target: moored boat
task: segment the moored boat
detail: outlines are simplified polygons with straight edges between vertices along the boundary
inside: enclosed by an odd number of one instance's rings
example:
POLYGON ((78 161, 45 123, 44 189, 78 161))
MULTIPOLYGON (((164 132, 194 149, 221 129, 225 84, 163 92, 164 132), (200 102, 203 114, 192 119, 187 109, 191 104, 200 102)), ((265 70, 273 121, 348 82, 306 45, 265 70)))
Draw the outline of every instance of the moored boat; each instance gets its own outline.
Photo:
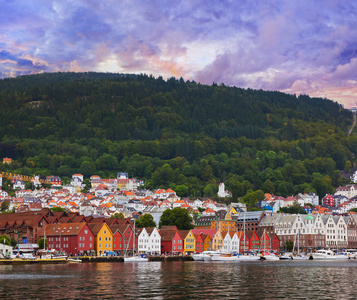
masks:
POLYGON ((281 260, 292 260, 293 258, 293 256, 291 252, 286 252, 282 254, 279 256, 280 261, 281 260))
POLYGON ((124 262, 148 262, 148 256, 145 254, 140 254, 140 255, 129 257, 124 257, 124 262))
POLYGON ((68 263, 82 263, 82 259, 78 258, 69 258, 67 259, 68 263))
POLYGON ((235 261, 239 262, 240 261, 257 261, 261 259, 261 257, 257 255, 238 255, 236 256, 235 257, 235 261))
POLYGON ((207 261, 208 260, 211 260, 209 255, 213 253, 212 251, 202 251, 204 252, 192 254, 192 257, 194 261, 202 261, 206 260, 203 258, 207 257, 207 261), (209 256, 209 259, 208 258, 209 256))
POLYGON ((236 257, 231 255, 230 253, 216 253, 211 255, 211 260, 214 261, 235 261, 236 259, 236 257))
POLYGON ((343 254, 336 254, 331 250, 330 250, 321 249, 316 252, 311 254, 310 259, 319 260, 345 260, 351 258, 347 255, 343 254))
POLYGON ((274 253, 264 252, 261 257, 261 260, 274 261, 278 261, 279 259, 279 257, 274 253))

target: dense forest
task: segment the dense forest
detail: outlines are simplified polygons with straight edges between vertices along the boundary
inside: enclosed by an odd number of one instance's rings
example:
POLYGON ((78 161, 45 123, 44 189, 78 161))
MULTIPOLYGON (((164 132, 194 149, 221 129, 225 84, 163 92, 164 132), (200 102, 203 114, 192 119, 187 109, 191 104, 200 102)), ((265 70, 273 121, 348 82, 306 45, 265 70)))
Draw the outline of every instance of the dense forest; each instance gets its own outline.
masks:
POLYGON ((0 157, 12 157, 15 161, 10 165, 0 165, 0 171, 11 171, 26 175, 58 175, 66 180, 74 173, 80 173, 87 177, 96 174, 104 178, 116 176, 117 171, 127 172, 132 176, 143 179, 147 188, 172 187, 182 196, 214 196, 218 189, 218 183, 224 181, 234 198, 243 197, 243 201, 252 205, 261 197, 262 191, 284 196, 313 191, 321 196, 331 192, 344 182, 340 171, 349 172, 354 165, 354 154, 357 148, 357 136, 347 136, 347 132, 352 123, 353 114, 332 100, 285 94, 280 92, 246 89, 214 84, 210 86, 173 78, 167 80, 150 76, 102 73, 54 73, 25 76, 0 80, 0 157))

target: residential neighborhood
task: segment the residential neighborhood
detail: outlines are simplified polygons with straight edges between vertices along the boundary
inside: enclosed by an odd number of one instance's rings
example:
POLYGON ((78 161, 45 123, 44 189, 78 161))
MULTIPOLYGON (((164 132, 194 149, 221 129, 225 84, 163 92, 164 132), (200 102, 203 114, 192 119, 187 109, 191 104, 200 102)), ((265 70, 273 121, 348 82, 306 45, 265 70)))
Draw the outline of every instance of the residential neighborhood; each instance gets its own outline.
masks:
MULTIPOLYGON (((283 251, 287 241, 292 241, 295 248, 310 250, 324 248, 340 249, 357 247, 357 218, 355 213, 349 210, 356 207, 357 185, 340 186, 333 195, 327 195, 320 201, 318 196, 313 193, 301 194, 287 198, 266 194, 257 211, 248 211, 244 203, 232 203, 228 205, 206 198, 191 199, 178 197, 173 189, 160 189, 152 191, 143 189, 140 180, 129 178, 127 173, 119 172, 116 179, 103 179, 95 175, 90 177, 91 186, 86 193, 82 192, 84 185, 84 177, 80 174, 73 174, 70 184, 62 185, 62 178, 52 175, 45 180, 52 183, 50 188, 39 187, 33 190, 25 190, 19 176, 13 180, 14 197, 9 196, 7 192, 1 190, 0 197, 1 203, 7 202, 9 213, 2 214, 0 220, 0 234, 11 236, 20 244, 35 244, 42 238, 47 239, 48 247, 62 253, 84 255, 121 255, 135 252, 153 254, 187 254, 213 250, 220 250, 232 253, 242 253, 246 251, 283 251), (194 230, 181 230, 174 226, 158 226, 164 210, 175 208, 185 209, 192 217, 194 230), (151 214, 157 227, 135 228, 135 222, 144 214, 151 214), (299 206, 305 210, 306 214, 281 213, 281 208, 299 206), (63 211, 52 211, 56 206, 63 211), (123 218, 114 218, 119 214, 123 218)), ((220 185, 220 193, 225 185, 220 185)))

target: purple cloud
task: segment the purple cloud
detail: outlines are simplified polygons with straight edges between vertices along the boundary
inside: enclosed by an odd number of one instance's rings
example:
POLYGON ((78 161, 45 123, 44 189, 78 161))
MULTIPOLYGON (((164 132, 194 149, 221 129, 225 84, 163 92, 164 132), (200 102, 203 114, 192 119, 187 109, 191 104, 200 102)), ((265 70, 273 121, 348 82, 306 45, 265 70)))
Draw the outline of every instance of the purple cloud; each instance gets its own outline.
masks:
POLYGON ((357 3, 345 0, 331 0, 326 2, 275 0, 260 1, 210 1, 194 0, 190 1, 136 0, 132 1, 56 0, 10 1, 0 0, 0 42, 0 77, 5 77, 49 71, 110 71, 130 73, 149 73, 166 77, 179 76, 209 84, 213 82, 244 87, 282 91, 292 93, 303 93, 324 97, 328 95, 346 105, 354 105, 352 98, 357 82, 356 68, 357 64, 357 3))

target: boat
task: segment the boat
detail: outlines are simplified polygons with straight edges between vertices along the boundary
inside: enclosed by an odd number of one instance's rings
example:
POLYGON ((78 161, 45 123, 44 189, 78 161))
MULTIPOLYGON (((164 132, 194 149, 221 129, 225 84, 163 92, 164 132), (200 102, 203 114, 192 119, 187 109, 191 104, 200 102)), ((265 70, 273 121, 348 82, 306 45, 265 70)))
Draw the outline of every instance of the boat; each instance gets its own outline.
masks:
POLYGON ((350 258, 355 259, 357 258, 357 249, 346 249, 343 253, 344 255, 348 255, 350 258))
POLYGON ((214 261, 235 261, 236 259, 236 257, 231 255, 232 254, 228 253, 218 252, 219 253, 215 253, 211 254, 211 260, 214 261))
MULTIPOLYGON (((203 259, 207 256, 209 256, 209 258, 211 257, 209 255, 213 252, 211 251, 202 251, 204 252, 193 254, 192 253, 192 257, 194 261, 203 261, 206 259, 203 259)), ((208 259, 210 260, 212 259, 210 259, 208 259)))
POLYGON ((140 255, 136 255, 131 257, 124 257, 124 262, 148 262, 148 256, 145 254, 138 254, 140 255))
POLYGON ((261 257, 261 260, 273 261, 277 261, 280 260, 278 256, 274 253, 264 252, 261 257))
POLYGON ((261 257, 257 255, 241 255, 243 254, 235 256, 235 261, 239 262, 240 261, 257 261, 261 259, 261 257))
POLYGON ((221 253, 220 251, 216 251, 208 250, 209 251, 204 251, 199 255, 200 254, 194 255, 193 255, 194 260, 195 260, 212 261, 212 257, 213 255, 217 255, 221 253), (195 259, 196 258, 198 259, 195 259))
POLYGON ((82 263, 82 259, 78 258, 69 258, 67 259, 68 263, 82 263))
POLYGON ((282 253, 279 257, 280 260, 292 260, 293 258, 293 256, 291 252, 284 252, 286 253, 282 253))
POLYGON ((344 260, 349 259, 351 258, 347 255, 343 254, 336 254, 331 250, 330 250, 321 249, 316 252, 311 254, 310 257, 310 259, 319 260, 344 260))
POLYGON ((309 258, 309 256, 303 255, 298 253, 298 254, 292 256, 292 259, 295 260, 308 260, 309 258))

